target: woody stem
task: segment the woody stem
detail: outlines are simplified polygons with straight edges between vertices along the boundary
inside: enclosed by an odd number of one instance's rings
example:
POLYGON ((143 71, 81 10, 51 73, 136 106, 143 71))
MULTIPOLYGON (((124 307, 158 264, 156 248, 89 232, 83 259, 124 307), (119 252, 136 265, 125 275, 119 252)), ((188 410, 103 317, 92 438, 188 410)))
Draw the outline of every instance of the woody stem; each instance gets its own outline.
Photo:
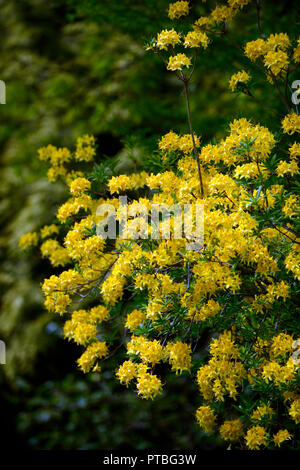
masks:
POLYGON ((197 163, 198 172, 200 184, 200 190, 201 198, 203 198, 204 193, 203 186, 203 182, 201 169, 199 155, 196 145, 194 133, 192 125, 190 107, 189 94, 189 90, 188 81, 181 71, 181 79, 184 85, 185 97, 186 98, 187 112, 189 126, 190 132, 192 138, 193 146, 193 150, 197 163))

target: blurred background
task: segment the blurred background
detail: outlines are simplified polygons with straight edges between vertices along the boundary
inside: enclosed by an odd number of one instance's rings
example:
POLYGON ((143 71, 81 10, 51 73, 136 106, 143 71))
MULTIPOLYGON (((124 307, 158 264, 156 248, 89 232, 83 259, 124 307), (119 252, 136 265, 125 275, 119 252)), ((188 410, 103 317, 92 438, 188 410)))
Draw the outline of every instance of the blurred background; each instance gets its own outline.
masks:
MULTIPOLYGON (((113 372, 120 358, 111 358, 102 374, 84 375, 76 369, 75 361, 81 350, 62 339, 60 319, 45 312, 40 287, 40 282, 52 272, 51 266, 36 255, 26 256, 19 252, 17 245, 21 233, 37 230, 43 225, 51 222, 53 214, 66 195, 62 185, 48 183, 45 177, 46 167, 37 157, 37 148, 48 144, 73 147, 77 137, 86 133, 96 135, 99 151, 96 161, 106 158, 118 158, 118 171, 125 172, 143 168, 148 155, 156 149, 158 137, 172 129, 178 132, 188 132, 182 90, 174 75, 167 71, 157 56, 145 51, 144 45, 163 28, 173 27, 167 17, 168 1, 161 0, 24 0, 0 0, 0 79, 6 82, 6 105, 0 105, 0 142, 1 154, 0 191, 1 195, 0 280, 1 298, 0 321, 0 338, 7 344, 7 364, 0 366, 1 445, 18 449, 137 449, 152 448, 179 449, 220 447, 224 444, 201 433, 194 420, 194 412, 199 403, 197 387, 190 378, 169 376, 163 396, 152 402, 141 400, 114 379, 113 372)), ((251 72, 251 65, 241 54, 222 38, 217 38, 201 56, 191 86, 191 105, 194 128, 204 144, 225 136, 229 121, 244 116, 260 122, 276 132, 273 116, 245 95, 230 93, 227 82, 233 73, 243 68, 251 72)), ((266 33, 285 32, 296 36, 296 1, 263 2, 262 28, 266 33)), ((231 27, 241 44, 257 37, 255 8, 247 8, 247 13, 242 13, 231 27)), ((255 77, 256 96, 275 109, 280 107, 272 88, 265 84, 263 75, 255 77)), ((215 7, 215 2, 199 2, 192 2, 192 17, 196 19, 215 7)))

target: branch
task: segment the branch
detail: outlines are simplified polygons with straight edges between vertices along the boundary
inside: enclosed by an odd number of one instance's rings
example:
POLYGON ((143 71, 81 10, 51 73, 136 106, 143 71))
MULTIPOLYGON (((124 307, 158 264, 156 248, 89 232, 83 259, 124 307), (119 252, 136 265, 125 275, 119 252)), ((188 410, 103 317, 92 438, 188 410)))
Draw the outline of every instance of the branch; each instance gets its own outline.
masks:
POLYGON ((203 198, 204 194, 203 183, 201 169, 199 155, 196 145, 195 140, 194 133, 192 125, 190 108, 189 95, 189 90, 188 83, 189 79, 186 78, 182 72, 181 73, 181 81, 183 82, 184 86, 185 96, 186 100, 187 112, 189 126, 190 132, 192 138, 193 146, 193 151, 196 158, 197 163, 198 173, 200 184, 200 190, 201 198, 203 198))
POLYGON ((261 20, 260 14, 261 10, 261 6, 259 0, 256 1, 257 17, 257 26, 259 35, 262 37, 261 20))

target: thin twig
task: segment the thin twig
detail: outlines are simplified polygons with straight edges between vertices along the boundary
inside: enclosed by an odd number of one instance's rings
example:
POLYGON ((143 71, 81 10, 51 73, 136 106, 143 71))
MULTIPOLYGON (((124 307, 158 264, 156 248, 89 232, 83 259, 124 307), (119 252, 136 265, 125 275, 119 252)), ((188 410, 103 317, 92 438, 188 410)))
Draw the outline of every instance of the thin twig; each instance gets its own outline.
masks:
POLYGON ((189 80, 185 77, 183 73, 181 71, 181 79, 184 85, 185 96, 186 98, 187 113, 190 132, 192 138, 193 146, 193 151, 196 158, 197 164, 198 173, 200 184, 200 190, 201 198, 203 198, 204 194, 203 183, 201 169, 199 155, 196 145, 194 133, 192 125, 190 108, 189 95, 189 89, 188 82, 189 80))
POLYGON ((257 15, 257 26, 259 35, 262 37, 261 19, 260 15, 261 9, 260 1, 258 0, 256 1, 257 15))

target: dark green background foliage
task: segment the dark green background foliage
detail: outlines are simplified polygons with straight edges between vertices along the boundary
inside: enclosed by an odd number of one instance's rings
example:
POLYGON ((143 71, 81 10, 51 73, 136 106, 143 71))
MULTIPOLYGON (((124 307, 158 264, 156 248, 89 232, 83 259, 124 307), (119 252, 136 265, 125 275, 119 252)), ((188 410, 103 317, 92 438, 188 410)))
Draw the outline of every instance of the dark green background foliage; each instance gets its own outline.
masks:
MULTIPOLYGON (((21 233, 38 229, 52 220, 52 214, 65 196, 65 190, 60 184, 50 185, 45 178, 46 167, 37 158, 37 148, 48 144, 73 147, 77 137, 85 133, 95 134, 98 146, 97 162, 113 163, 118 172, 142 169, 146 160, 156 148, 158 137, 172 129, 178 132, 188 132, 184 101, 180 85, 154 54, 145 51, 144 46, 158 31, 171 25, 166 13, 169 1, 163 0, 133 1, 129 0, 0 0, 0 79, 7 83, 7 105, 0 105, 0 136, 1 158, 0 187, 1 194, 0 283, 1 294, 0 337, 7 342, 7 364, 0 369, 0 411, 6 424, 1 428, 7 430, 1 441, 18 448, 50 449, 145 448, 157 447, 182 448, 220 446, 220 442, 205 437, 194 423, 194 410, 197 405, 197 388, 189 378, 169 376, 164 394, 153 402, 138 400, 132 391, 120 386, 111 376, 119 358, 113 358, 105 367, 102 376, 85 376, 76 370, 75 361, 81 351, 62 340, 60 320, 44 312, 39 283, 52 271, 50 265, 34 253, 25 257, 18 252, 17 243, 21 233)), ((223 38, 217 38, 201 56, 191 84, 191 105, 194 127, 204 144, 224 136, 229 120, 243 116, 260 122, 276 132, 272 114, 244 95, 229 93, 228 82, 231 74, 242 68, 254 73, 253 66, 223 38)), ((296 2, 288 1, 276 2, 264 1, 262 26, 265 33, 286 32, 296 37, 296 2)), ((255 12, 250 6, 232 25, 232 31, 242 45, 257 38, 255 12)), ((282 107, 271 87, 265 84, 263 74, 257 73, 252 83, 257 97, 270 107, 282 112, 282 107)), ((216 2, 193 2, 192 15, 195 19, 209 10, 216 2)))

